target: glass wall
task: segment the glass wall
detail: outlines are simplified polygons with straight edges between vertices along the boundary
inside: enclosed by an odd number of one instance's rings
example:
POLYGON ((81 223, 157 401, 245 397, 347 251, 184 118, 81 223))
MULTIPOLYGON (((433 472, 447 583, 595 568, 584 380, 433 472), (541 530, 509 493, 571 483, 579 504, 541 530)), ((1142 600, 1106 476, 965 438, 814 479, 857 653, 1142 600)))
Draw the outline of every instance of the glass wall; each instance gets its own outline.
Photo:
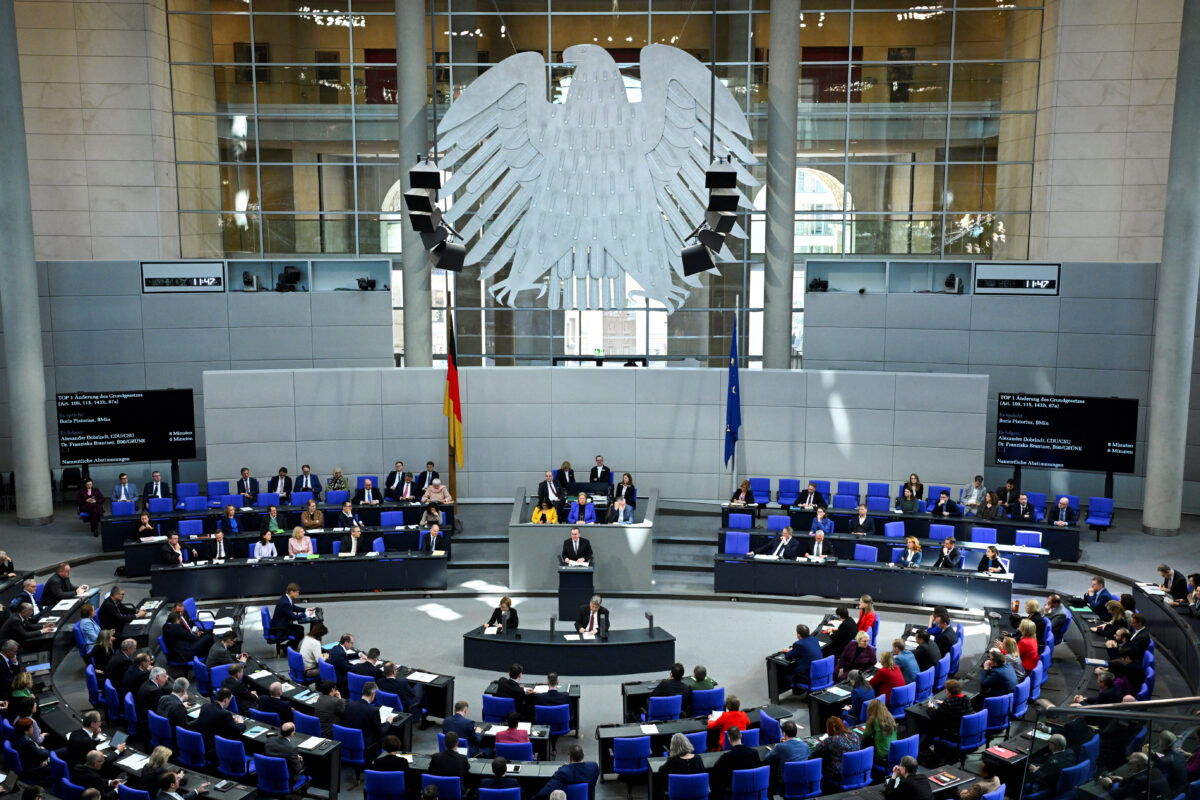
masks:
MULTIPOLYGON (((889 0, 805 0, 800 39, 794 345, 799 352, 807 254, 973 258, 1026 258, 1042 14, 1039 2, 962 0, 917 5, 889 0)), ((399 255, 400 228, 395 108, 395 32, 392 0, 328 0, 315 9, 305 0, 168 0, 183 252, 186 257, 310 254, 399 255)), ((426 43, 429 95, 442 112, 483 71, 516 52, 537 52, 546 60, 552 100, 561 101, 571 73, 561 54, 570 44, 595 43, 608 49, 626 76, 630 99, 637 99, 639 49, 651 42, 673 44, 707 63, 715 56, 717 76, 744 106, 753 136, 750 148, 760 162, 750 172, 765 182, 767 73, 771 34, 767 0, 719 0, 715 44, 708 1, 674 0, 436 0, 432 47, 426 43)), ((477 266, 452 277, 435 275, 435 329, 451 288, 464 363, 545 363, 553 356, 634 355, 718 365, 728 356, 734 309, 741 307, 742 352, 754 363, 761 357, 761 332, 764 187, 749 192, 754 208, 741 221, 749 239, 729 241, 731 258, 716 275, 706 274, 674 315, 633 295, 628 309, 584 311, 551 310, 527 291, 518 309, 497 306, 477 266)), ((396 288, 397 321, 402 316, 402 298, 396 288)))

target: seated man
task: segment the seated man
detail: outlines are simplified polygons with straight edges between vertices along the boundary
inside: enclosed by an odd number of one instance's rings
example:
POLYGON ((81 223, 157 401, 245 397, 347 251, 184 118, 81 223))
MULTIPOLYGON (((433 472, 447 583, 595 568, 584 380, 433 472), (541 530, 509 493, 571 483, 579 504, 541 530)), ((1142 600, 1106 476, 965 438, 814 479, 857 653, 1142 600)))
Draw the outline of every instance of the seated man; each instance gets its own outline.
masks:
POLYGON ((383 499, 383 494, 379 489, 374 487, 370 478, 364 479, 362 488, 358 489, 355 494, 353 500, 353 504, 358 505, 378 505, 383 499))
POLYGON ((691 689, 683 680, 686 668, 680 663, 676 662, 672 666, 668 677, 661 680, 651 693, 650 697, 660 697, 681 696, 682 715, 685 717, 690 716, 691 706, 691 689))
POLYGON ((984 673, 981 679, 979 692, 973 700, 973 706, 977 712, 984 707, 984 700, 988 697, 1007 695, 1013 692, 1017 683, 1015 673, 1012 666, 1007 661, 1003 653, 997 650, 993 650, 984 666, 984 673))
POLYGON ((956 540, 952 537, 946 537, 943 541, 938 557, 933 566, 936 569, 958 569, 962 558, 962 553, 956 545, 956 540))
POLYGON ((243 507, 253 506, 259 493, 259 484, 256 478, 251 477, 249 469, 244 466, 240 471, 241 477, 236 483, 236 494, 240 495, 243 507))
POLYGON ((823 656, 817 637, 811 635, 807 625, 799 624, 796 628, 797 639, 789 649, 785 649, 780 651, 788 661, 793 663, 793 684, 807 684, 810 679, 811 666, 814 661, 820 660, 823 656))
POLYGON ((301 468, 301 474, 294 480, 294 491, 299 492, 311 492, 315 500, 319 501, 321 497, 321 483, 319 477, 312 473, 309 464, 304 464, 301 468))
POLYGON ((278 493, 279 497, 278 502, 282 505, 290 505, 289 501, 292 491, 293 481, 288 475, 287 467, 281 466, 277 475, 271 478, 268 482, 268 493, 278 493))
POLYGON ((1037 514, 1033 506, 1029 502, 1027 494, 1022 491, 1018 496, 1018 500, 1009 506, 1009 513, 1012 518, 1033 521, 1037 521, 1037 514))
POLYGON ((850 520, 850 533, 862 535, 874 535, 875 531, 875 525, 874 520, 867 515, 867 508, 864 503, 860 503, 857 508, 857 515, 850 520))
POLYGON ((835 554, 830 544, 824 541, 825 533, 822 529, 815 532, 807 545, 805 555, 814 558, 822 558, 836 555, 835 554))
POLYGON ((1077 760, 1076 753, 1068 747, 1065 736, 1055 733, 1049 738, 1046 748, 1040 751, 1035 748, 1028 769, 1028 782, 1033 789, 1044 789, 1053 791, 1057 785, 1058 778, 1063 769, 1074 766, 1077 760))
POLYGON ((539 505, 543 503, 548 503, 556 508, 557 511, 561 511, 565 502, 565 487, 555 480, 553 473, 549 470, 546 470, 544 479, 538 486, 538 497, 539 505))
POLYGON ((948 491, 943 490, 939 493, 938 502, 928 511, 932 516, 939 517, 958 517, 962 515, 961 509, 950 499, 948 491))
POLYGON ((396 461, 393 470, 387 474, 383 486, 385 498, 389 500, 395 501, 400 499, 399 491, 404 482, 404 465, 402 461, 396 461))
POLYGON ((826 508, 826 503, 821 493, 817 489, 815 483, 810 481, 807 486, 807 489, 799 495, 798 502, 798 506, 805 509, 813 509, 817 507, 826 508))
POLYGON ((1122 695, 1115 685, 1116 677, 1111 671, 1103 670, 1098 673, 1097 678, 1100 687, 1100 691, 1090 698, 1083 695, 1075 695, 1070 706, 1075 707, 1087 705, 1092 705, 1120 703, 1122 695))
POLYGON ((1070 508, 1068 498, 1064 497, 1059 498, 1056 509, 1054 510, 1046 521, 1058 527, 1065 527, 1074 525, 1077 518, 1077 514, 1074 509, 1070 508))
POLYGON ((633 516, 632 509, 628 507, 626 500, 622 497, 618 497, 610 506, 606 516, 606 524, 631 524, 633 521, 633 516))
POLYGON ((362 539, 362 533, 361 529, 357 524, 351 528, 349 533, 341 538, 341 547, 339 555, 362 555, 370 551, 370 543, 362 539))
POLYGON ((1106 608, 1108 602, 1115 599, 1105 586, 1104 578, 1096 576, 1092 578, 1089 590, 1084 596, 1085 602, 1100 619, 1106 622, 1112 618, 1106 608))
POLYGON ((987 490, 983 483, 983 477, 980 475, 976 475, 972 484, 965 489, 962 495, 961 500, 962 505, 968 513, 975 514, 978 508, 984 501, 986 496, 987 490))
POLYGON ((394 662, 386 661, 382 667, 382 677, 378 679, 377 685, 380 690, 397 696, 401 703, 403 710, 419 718, 423 729, 428 726, 422 706, 424 695, 424 686, 420 684, 412 684, 404 677, 399 674, 397 666, 394 662))
POLYGON ((585 755, 582 746, 576 744, 571 746, 568 754, 569 762, 558 768, 550 779, 534 797, 533 800, 547 799, 554 790, 565 790, 566 786, 575 784, 586 783, 589 788, 589 796, 593 795, 595 785, 601 775, 597 762, 584 762, 585 755))
POLYGON ((295 728, 293 722, 284 722, 280 728, 279 735, 266 738, 264 745, 264 754, 271 757, 283 758, 287 762, 289 782, 296 782, 304 774, 304 764, 298 747, 294 740, 295 728))
POLYGON ((919 765, 917 759, 911 755, 906 755, 892 768, 892 774, 885 779, 884 795, 887 800, 933 800, 932 784, 927 777, 919 774, 919 765))
POLYGON ((483 744, 482 733, 483 729, 475 724, 468 715, 469 705, 466 700, 456 700, 453 709, 453 714, 443 720, 442 729, 443 734, 448 737, 452 733, 457 737, 466 741, 469 755, 473 757, 481 753, 483 744))
POLYGON ((369 681, 363 685, 361 699, 353 700, 346 704, 343 723, 345 727, 357 729, 362 733, 365 749, 365 756, 368 761, 373 761, 378 754, 383 737, 391 733, 393 724, 399 715, 394 713, 389 715, 385 721, 381 719, 380 709, 374 705, 377 687, 373 681, 369 681))
POLYGON ((579 607, 575 624, 577 632, 582 635, 592 634, 605 637, 609 628, 609 610, 602 605, 602 598, 598 595, 593 595, 588 604, 579 607))
POLYGON ((742 732, 737 726, 725 729, 725 736, 730 748, 720 756, 710 772, 710 781, 716 797, 721 797, 728 794, 732 784, 733 773, 739 770, 754 769, 760 765, 761 759, 757 750, 742 743, 742 732))
POLYGON ((793 537, 791 527, 785 527, 780 530, 778 538, 770 541, 753 551, 754 554, 768 555, 787 560, 793 560, 803 555, 804 548, 802 544, 793 537))
POLYGON ((111 498, 112 502, 132 502, 136 504, 139 498, 138 492, 136 488, 129 480, 127 473, 119 473, 118 483, 114 486, 111 498))
POLYGON ((294 715, 294 710, 290 702, 283 698, 283 686, 281 682, 275 681, 270 684, 268 693, 258 696, 257 708, 260 712, 277 714, 281 722, 285 724, 293 721, 294 715))
POLYGON ((149 500, 155 498, 172 498, 170 484, 162 480, 161 472, 156 470, 152 472, 151 480, 145 484, 141 495, 144 509, 148 509, 149 505, 149 500))

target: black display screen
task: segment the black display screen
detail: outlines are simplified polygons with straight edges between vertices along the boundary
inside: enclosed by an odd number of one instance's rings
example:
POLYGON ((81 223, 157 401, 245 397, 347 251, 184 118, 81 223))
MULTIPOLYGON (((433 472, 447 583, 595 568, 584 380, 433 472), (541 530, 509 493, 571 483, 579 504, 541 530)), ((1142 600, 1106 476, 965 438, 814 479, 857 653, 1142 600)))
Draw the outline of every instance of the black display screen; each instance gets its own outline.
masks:
POLYGON ((1134 473, 1138 409, 1138 399, 999 393, 997 407, 996 460, 998 464, 1091 471, 1134 473))
POLYGON ((193 394, 191 389, 70 393, 56 395, 59 438, 60 460, 63 465, 82 464, 107 464, 196 458, 193 394))

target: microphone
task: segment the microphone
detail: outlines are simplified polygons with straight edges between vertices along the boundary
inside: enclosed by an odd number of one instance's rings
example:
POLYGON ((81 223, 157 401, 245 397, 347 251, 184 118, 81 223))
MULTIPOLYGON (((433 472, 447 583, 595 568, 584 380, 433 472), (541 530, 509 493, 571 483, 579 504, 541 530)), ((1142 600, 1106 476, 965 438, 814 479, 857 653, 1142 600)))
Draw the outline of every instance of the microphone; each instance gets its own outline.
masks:
POLYGON ((552 636, 555 632, 555 626, 557 618, 555 615, 551 615, 549 619, 549 631, 552 636))
POLYGON ((653 638, 654 636, 654 615, 649 612, 644 612, 644 615, 648 622, 648 632, 650 637, 653 638))

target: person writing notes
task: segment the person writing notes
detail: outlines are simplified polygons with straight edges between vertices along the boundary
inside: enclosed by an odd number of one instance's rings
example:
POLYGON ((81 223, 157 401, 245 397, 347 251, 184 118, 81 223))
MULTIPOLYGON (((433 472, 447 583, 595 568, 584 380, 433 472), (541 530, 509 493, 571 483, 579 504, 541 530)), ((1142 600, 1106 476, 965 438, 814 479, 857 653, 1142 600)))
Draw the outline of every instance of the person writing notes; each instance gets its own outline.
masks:
POLYGON ((492 628, 516 629, 519 624, 519 620, 517 612, 512 606, 512 601, 511 597, 505 596, 500 600, 497 608, 493 610, 491 617, 485 627, 492 628))

